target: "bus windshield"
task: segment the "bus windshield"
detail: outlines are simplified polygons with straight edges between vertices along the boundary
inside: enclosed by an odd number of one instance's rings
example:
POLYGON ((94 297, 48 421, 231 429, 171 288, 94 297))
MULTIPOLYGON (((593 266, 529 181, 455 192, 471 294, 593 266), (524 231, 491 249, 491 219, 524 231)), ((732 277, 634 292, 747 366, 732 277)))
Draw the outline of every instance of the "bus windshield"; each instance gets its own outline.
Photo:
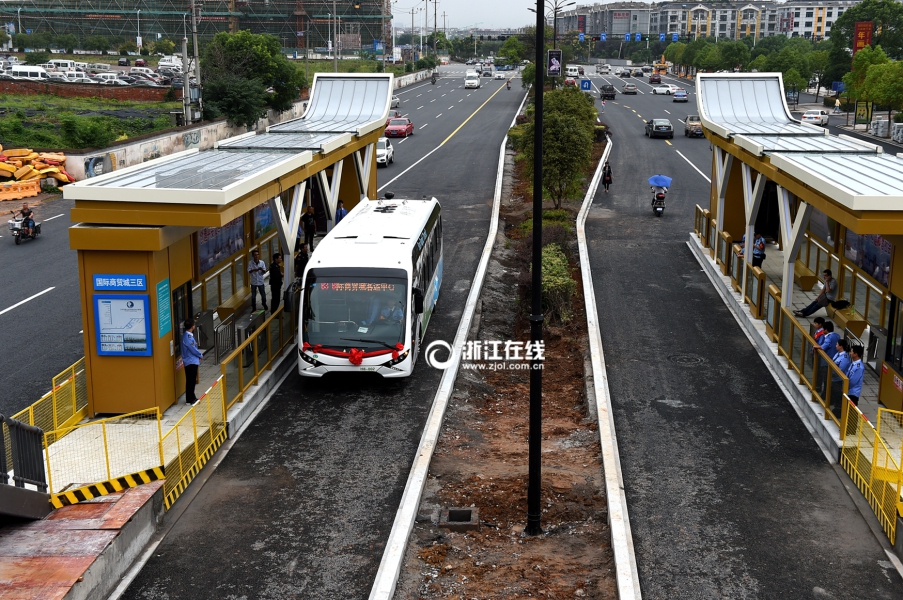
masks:
POLYGON ((314 346, 318 345, 333 349, 345 349, 356 348, 367 350, 394 348, 399 343, 404 344, 407 320, 407 276, 403 270, 393 269, 313 269, 306 274, 303 298, 302 331, 302 341, 314 346))

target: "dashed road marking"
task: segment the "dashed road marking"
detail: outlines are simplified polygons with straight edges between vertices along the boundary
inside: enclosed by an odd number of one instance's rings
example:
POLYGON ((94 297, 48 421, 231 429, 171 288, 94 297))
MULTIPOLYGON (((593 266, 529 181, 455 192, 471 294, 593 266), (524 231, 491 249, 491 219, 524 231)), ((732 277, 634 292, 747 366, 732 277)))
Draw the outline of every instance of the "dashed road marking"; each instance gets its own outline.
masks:
POLYGON ((44 222, 55 219, 56 218, 64 216, 64 214, 60 214, 43 220, 44 222))
POLYGON ((50 287, 23 300, 1 311, 0 312, 0 316, 34 299, 55 289, 55 287, 50 287))
POLYGON ((425 107, 423 105, 419 107, 415 110, 423 109, 421 108, 425 107))
POLYGON ((426 127, 429 124, 425 124, 420 127, 417 129, 422 129, 426 127))
POLYGON ((442 116, 442 113, 438 114, 435 118, 438 118, 442 116))

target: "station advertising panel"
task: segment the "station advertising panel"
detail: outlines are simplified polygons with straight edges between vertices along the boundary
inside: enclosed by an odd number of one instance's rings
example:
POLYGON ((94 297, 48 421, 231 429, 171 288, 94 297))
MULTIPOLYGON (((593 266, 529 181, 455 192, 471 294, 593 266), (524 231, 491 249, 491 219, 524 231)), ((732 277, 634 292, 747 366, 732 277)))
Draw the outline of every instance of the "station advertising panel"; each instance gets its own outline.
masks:
POLYGON ((562 73, 562 67, 561 63, 562 59, 562 51, 555 49, 548 50, 547 67, 547 73, 549 77, 559 77, 562 73))
POLYGON ((243 217, 239 217, 221 227, 202 228, 197 234, 198 244, 197 243, 199 266, 199 272, 203 274, 217 266, 243 248, 244 244, 244 222, 243 217))
POLYGON ((97 354, 101 356, 150 356, 152 352, 150 329, 148 314, 148 295, 93 294, 93 300, 95 315, 95 333, 97 344, 97 354))
POLYGON ((255 207, 253 211, 254 221, 254 237, 255 241, 260 239, 275 228, 275 224, 268 201, 255 207))

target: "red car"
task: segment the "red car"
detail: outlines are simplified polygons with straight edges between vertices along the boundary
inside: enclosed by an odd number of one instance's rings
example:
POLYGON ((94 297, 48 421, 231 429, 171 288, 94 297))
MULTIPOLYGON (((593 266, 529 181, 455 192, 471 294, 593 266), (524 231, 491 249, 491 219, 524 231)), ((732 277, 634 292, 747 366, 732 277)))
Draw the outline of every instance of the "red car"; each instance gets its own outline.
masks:
POLYGON ((566 78, 564 82, 564 85, 571 85, 576 87, 577 83, 576 79, 572 78, 566 78))
POLYGON ((385 130, 385 137, 406 137, 409 135, 413 135, 413 124, 408 118, 391 118, 385 130))
POLYGON ((661 83, 661 76, 658 74, 650 74, 649 77, 649 83, 661 83))
POLYGON ((136 59, 134 65, 140 67, 146 67, 148 62, 144 59, 136 59))

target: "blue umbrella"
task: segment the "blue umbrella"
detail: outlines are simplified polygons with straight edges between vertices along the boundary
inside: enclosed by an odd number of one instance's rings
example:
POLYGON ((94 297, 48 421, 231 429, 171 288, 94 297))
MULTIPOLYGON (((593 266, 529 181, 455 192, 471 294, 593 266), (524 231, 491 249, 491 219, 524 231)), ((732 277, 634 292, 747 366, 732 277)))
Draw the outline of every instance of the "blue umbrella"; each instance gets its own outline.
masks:
POLYGON ((653 186, 667 187, 671 187, 672 178, 660 174, 656 174, 658 175, 654 175, 648 179, 648 183, 653 186))

